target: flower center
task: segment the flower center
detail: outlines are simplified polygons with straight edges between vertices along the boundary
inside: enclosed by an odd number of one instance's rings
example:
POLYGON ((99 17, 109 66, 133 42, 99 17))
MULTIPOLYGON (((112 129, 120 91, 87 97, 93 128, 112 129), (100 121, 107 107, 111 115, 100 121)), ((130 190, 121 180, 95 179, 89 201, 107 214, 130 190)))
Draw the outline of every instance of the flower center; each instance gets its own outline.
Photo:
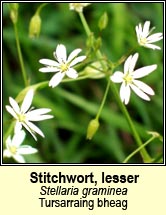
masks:
POLYGON ((140 45, 145 45, 147 42, 147 38, 145 38, 141 37, 140 40, 140 45))
POLYGON ((67 71, 69 67, 68 64, 64 63, 63 62, 60 66, 60 68, 62 72, 66 72, 67 71))
POLYGON ((25 122, 26 116, 25 114, 19 114, 18 117, 19 122, 25 122))
POLYGON ((126 86, 128 84, 131 84, 133 82, 133 78, 128 72, 123 78, 125 82, 126 86))
POLYGON ((10 151, 12 154, 16 154, 17 150, 17 147, 15 146, 10 146, 10 151))

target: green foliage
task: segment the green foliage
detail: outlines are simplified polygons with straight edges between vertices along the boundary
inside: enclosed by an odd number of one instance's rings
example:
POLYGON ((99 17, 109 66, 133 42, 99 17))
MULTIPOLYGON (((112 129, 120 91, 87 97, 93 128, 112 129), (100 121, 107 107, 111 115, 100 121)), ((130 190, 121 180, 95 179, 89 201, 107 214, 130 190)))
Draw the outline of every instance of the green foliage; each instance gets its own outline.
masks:
MULTIPOLYGON (((41 66, 38 61, 43 58, 54 59, 53 54, 57 45, 61 43, 65 45, 69 53, 76 48, 81 48, 84 55, 88 55, 87 63, 89 72, 92 61, 96 61, 95 65, 99 66, 95 54, 100 47, 106 61, 116 62, 132 48, 137 45, 135 26, 147 20, 151 21, 152 26, 156 26, 155 32, 163 32, 162 26, 163 16, 163 3, 93 3, 84 9, 84 14, 93 33, 93 41, 89 39, 87 46, 87 38, 77 12, 69 10, 69 3, 50 3, 44 6, 40 12, 40 17, 42 21, 40 28, 40 35, 36 38, 29 38, 29 23, 41 3, 19 3, 17 18, 17 23, 18 31, 22 53, 29 84, 33 86, 36 92, 33 102, 33 106, 37 108, 48 108, 52 109, 53 119, 48 120, 37 123, 45 135, 44 139, 39 137, 37 143, 28 133, 24 143, 39 149, 39 153, 25 156, 27 163, 109 163, 111 164, 122 163, 128 155, 138 148, 132 134, 129 126, 117 103, 111 90, 109 92, 100 116, 100 126, 91 141, 86 139, 86 134, 88 125, 91 119, 95 118, 103 98, 105 91, 106 81, 102 76, 96 79, 86 79, 68 82, 66 80, 55 88, 43 87, 37 83, 41 82, 46 83, 53 75, 49 73, 45 74, 38 71, 41 66), (90 50, 89 41, 96 46, 94 51, 90 50)), ((154 89, 155 93, 150 102, 144 101, 132 93, 130 102, 127 108, 138 133, 144 144, 149 137, 148 131, 155 131, 162 135, 163 129, 163 51, 152 50, 141 47, 137 47, 135 52, 139 52, 139 61, 137 68, 153 64, 158 64, 157 70, 143 80, 154 89)), ((9 125, 12 121, 11 117, 5 109, 5 105, 9 104, 9 96, 16 98, 21 101, 26 91, 22 77, 19 59, 16 46, 14 30, 10 17, 10 11, 7 3, 3 3, 3 116, 3 128, 4 134, 8 129, 9 125)), ((160 139, 155 139, 146 147, 149 153, 156 163, 162 162, 163 150, 163 146, 160 139)), ((143 163, 139 152, 128 161, 132 163, 143 163)), ((124 64, 120 64, 116 69, 122 71, 124 64)), ((4 159, 4 162, 10 163, 15 161, 8 159, 4 159)), ((78 72, 83 73, 84 69, 78 68, 78 72)), ((162 47, 162 40, 156 44, 162 47)), ((85 65, 85 72, 87 68, 85 65)))

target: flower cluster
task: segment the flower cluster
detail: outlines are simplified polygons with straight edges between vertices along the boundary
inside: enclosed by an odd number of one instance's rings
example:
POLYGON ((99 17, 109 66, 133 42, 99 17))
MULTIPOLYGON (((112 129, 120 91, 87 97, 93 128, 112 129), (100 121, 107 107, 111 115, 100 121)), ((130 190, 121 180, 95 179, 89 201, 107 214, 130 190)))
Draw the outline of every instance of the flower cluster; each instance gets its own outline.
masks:
POLYGON ((12 140, 11 141, 11 136, 8 137, 6 141, 6 145, 7 149, 8 150, 4 151, 4 156, 11 157, 12 157, 19 162, 23 162, 23 158, 19 155, 22 154, 29 154, 37 152, 37 150, 32 148, 33 147, 27 146, 19 147, 20 145, 23 141, 25 137, 25 133, 22 130, 23 127, 31 134, 36 141, 37 141, 36 133, 43 137, 45 137, 42 131, 33 123, 30 121, 40 121, 53 118, 53 117, 54 116, 45 114, 51 111, 51 109, 45 108, 36 109, 30 108, 33 99, 34 93, 33 89, 29 90, 25 96, 20 108, 16 100, 9 96, 9 100, 10 106, 6 104, 6 108, 9 113, 13 116, 16 122, 15 124, 14 131, 14 135, 12 140))
MULTIPOLYGON (((22 155, 36 153, 38 149, 35 149, 30 146, 24 145, 25 146, 20 146, 23 141, 25 137, 25 132, 21 129, 25 128, 31 135, 37 141, 36 133, 37 134, 44 138, 44 133, 32 122, 40 121, 53 118, 53 116, 48 114, 52 109, 47 108, 43 108, 37 109, 31 108, 32 101, 34 96, 34 92, 31 88, 26 94, 20 108, 16 100, 9 96, 9 101, 10 105, 6 105, 6 110, 15 118, 15 123, 13 139, 9 136, 6 141, 6 148, 4 151, 4 157, 12 157, 18 162, 24 163, 25 161, 22 155)), ((63 44, 59 44, 56 49, 56 50, 53 54, 56 60, 56 61, 48 59, 42 59, 38 62, 45 65, 45 67, 39 69, 40 72, 54 72, 56 73, 51 79, 49 83, 49 87, 54 87, 58 85, 62 80, 65 75, 70 78, 74 79, 78 77, 78 72, 72 67, 83 61, 87 56, 81 56, 77 57, 81 50, 80 48, 73 50, 67 58, 67 53, 66 48, 63 44)))
MULTIPOLYGON (((54 116, 47 114, 52 110, 48 108, 44 108, 34 109, 31 105, 33 100, 34 94, 34 90, 30 89, 26 94, 21 105, 19 106, 18 102, 10 96, 9 101, 10 105, 6 105, 6 110, 11 114, 15 121, 14 127, 13 138, 10 134, 6 139, 6 148, 3 153, 3 157, 10 157, 14 158, 17 162, 22 163, 26 163, 23 155, 28 154, 32 154, 38 152, 38 150, 28 145, 21 145, 25 138, 26 133, 23 129, 27 130, 31 134, 33 138, 37 141, 37 134, 44 138, 44 134, 39 127, 34 124, 34 122, 41 121, 52 118, 54 116)), ((135 52, 135 54, 128 56, 124 64, 124 72, 116 71, 110 76, 110 80, 115 83, 121 83, 120 92, 120 99, 126 106, 129 102, 132 89, 136 95, 145 100, 149 101, 151 96, 155 94, 152 88, 143 82, 138 79, 148 75, 158 68, 156 64, 155 64, 136 69, 135 69, 139 54, 135 52)), ((52 77, 49 82, 49 86, 53 88, 57 86, 62 81, 65 76, 72 79, 77 79, 78 75, 79 75, 74 66, 82 62, 86 59, 86 55, 78 56, 82 50, 80 48, 74 49, 67 57, 67 52, 66 47, 62 44, 58 44, 55 51, 53 53, 55 60, 45 58, 38 60, 44 66, 38 70, 43 73, 55 73, 52 77)), ((139 23, 135 28, 137 39, 138 45, 148 48, 161 50, 159 46, 152 44, 162 39, 163 37, 162 33, 158 33, 152 34, 151 33, 154 28, 150 29, 150 21, 146 21, 143 26, 139 23)), ((87 67, 84 72, 91 73, 93 77, 102 77, 106 75, 100 71, 100 65, 97 61, 90 64, 94 67, 87 67)), ((99 126, 98 120, 94 119, 89 123, 87 138, 91 139, 97 130, 99 126)), ((70 3, 69 6, 70 10, 74 10, 77 12, 82 13, 84 7, 88 6, 91 3, 70 3)), ((36 20, 39 22, 38 24, 40 25, 40 20, 36 20)))
MULTIPOLYGON (((115 83, 122 83, 121 87, 120 88, 120 95, 121 101, 125 103, 123 104, 128 104, 128 103, 130 99, 131 89, 140 97, 145 100, 149 101, 150 99, 151 98, 147 95, 154 95, 154 93, 153 89, 141 81, 137 80, 139 78, 146 76, 152 72, 157 68, 156 64, 148 66, 147 66, 134 70, 139 55, 140 54, 136 53, 132 56, 131 54, 124 63, 124 73, 120 71, 115 71, 113 75, 109 78, 115 83)), ((150 21, 146 21, 143 27, 140 23, 136 28, 136 33, 139 46, 143 46, 147 48, 156 49, 160 49, 160 47, 153 44, 151 44, 162 39, 162 33, 156 33, 150 36, 149 35, 153 29, 149 30, 150 25, 150 21)))

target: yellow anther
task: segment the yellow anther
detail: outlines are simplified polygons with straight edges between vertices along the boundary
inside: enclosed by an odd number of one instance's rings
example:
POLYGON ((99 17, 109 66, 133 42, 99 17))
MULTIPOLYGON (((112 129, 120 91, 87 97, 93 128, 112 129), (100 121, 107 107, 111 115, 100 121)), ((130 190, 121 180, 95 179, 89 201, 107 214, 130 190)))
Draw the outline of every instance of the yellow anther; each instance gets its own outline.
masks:
POLYGON ((61 65, 60 68, 62 72, 64 72, 68 70, 68 65, 64 63, 64 64, 61 65))
POLYGON ((140 38, 140 43, 141 45, 145 45, 147 42, 147 38, 140 38))
POLYGON ((123 77, 123 78, 126 83, 127 84, 132 83, 133 79, 131 75, 127 74, 127 75, 123 77))
POLYGON ((16 146, 12 146, 11 145, 10 150, 12 154, 16 154, 17 150, 17 147, 16 146))
POLYGON ((27 117, 23 114, 19 114, 21 115, 18 115, 18 118, 19 122, 24 122, 26 118, 27 117))

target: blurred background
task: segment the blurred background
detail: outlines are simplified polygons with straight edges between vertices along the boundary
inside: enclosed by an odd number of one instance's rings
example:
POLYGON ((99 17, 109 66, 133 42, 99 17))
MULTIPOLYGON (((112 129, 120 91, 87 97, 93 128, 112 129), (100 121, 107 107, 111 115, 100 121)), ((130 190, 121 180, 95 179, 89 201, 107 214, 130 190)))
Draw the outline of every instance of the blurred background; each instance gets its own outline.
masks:
MULTIPOLYGON (((54 119, 47 120, 37 123, 45 135, 45 139, 38 137, 38 142, 35 142, 31 135, 27 133, 24 143, 33 146, 40 151, 36 154, 24 156, 27 163, 67 163, 100 164, 119 164, 137 147, 125 118, 119 108, 110 89, 103 111, 100 118, 100 126, 97 132, 91 141, 86 140, 86 132, 89 121, 96 116, 99 107, 105 91, 106 83, 106 79, 87 79, 75 82, 62 83, 55 88, 46 87, 36 93, 32 104, 36 108, 46 107, 51 108, 54 119)), ((81 55, 86 54, 87 48, 87 38, 78 15, 75 11, 70 11, 68 3, 48 3, 42 10, 40 14, 42 20, 41 31, 38 38, 30 38, 28 34, 30 19, 34 14, 40 3, 19 3, 18 30, 25 67, 31 85, 44 81, 50 80, 53 75, 49 73, 45 74, 38 71, 41 66, 39 59, 46 58, 53 59, 53 52, 58 44, 61 43, 65 45, 69 53, 76 48, 82 48, 81 55)), ((115 62, 119 59, 137 44, 135 26, 148 20, 151 21, 151 27, 156 26, 155 32, 163 32, 163 3, 94 3, 84 8, 84 14, 91 29, 94 33, 95 37, 101 37, 102 41, 101 49, 105 56, 112 61, 115 62), (98 21, 105 11, 109 19, 107 28, 101 32, 98 27, 98 21)), ((161 51, 140 47, 134 52, 139 52, 139 59, 135 68, 153 64, 159 65, 156 70, 148 76, 141 79, 154 89, 155 93, 150 102, 144 101, 132 93, 130 102, 127 107, 139 134, 144 143, 151 137, 146 131, 155 131, 163 135, 163 40, 155 43, 161 47, 161 51)), ((9 104, 9 96, 15 98, 24 87, 16 46, 13 25, 11 21, 7 4, 3 2, 3 132, 5 133, 13 119, 6 110, 5 105, 9 104)), ((163 147, 162 142, 156 139, 147 146, 148 153, 154 158, 162 158, 163 152, 163 147)), ((143 163, 139 153, 129 160, 129 163, 143 163)), ((3 163, 14 163, 14 159, 4 159, 3 163)), ((118 70, 123 70, 123 64, 118 67, 118 70)), ((121 85, 117 85, 118 90, 121 85)))

